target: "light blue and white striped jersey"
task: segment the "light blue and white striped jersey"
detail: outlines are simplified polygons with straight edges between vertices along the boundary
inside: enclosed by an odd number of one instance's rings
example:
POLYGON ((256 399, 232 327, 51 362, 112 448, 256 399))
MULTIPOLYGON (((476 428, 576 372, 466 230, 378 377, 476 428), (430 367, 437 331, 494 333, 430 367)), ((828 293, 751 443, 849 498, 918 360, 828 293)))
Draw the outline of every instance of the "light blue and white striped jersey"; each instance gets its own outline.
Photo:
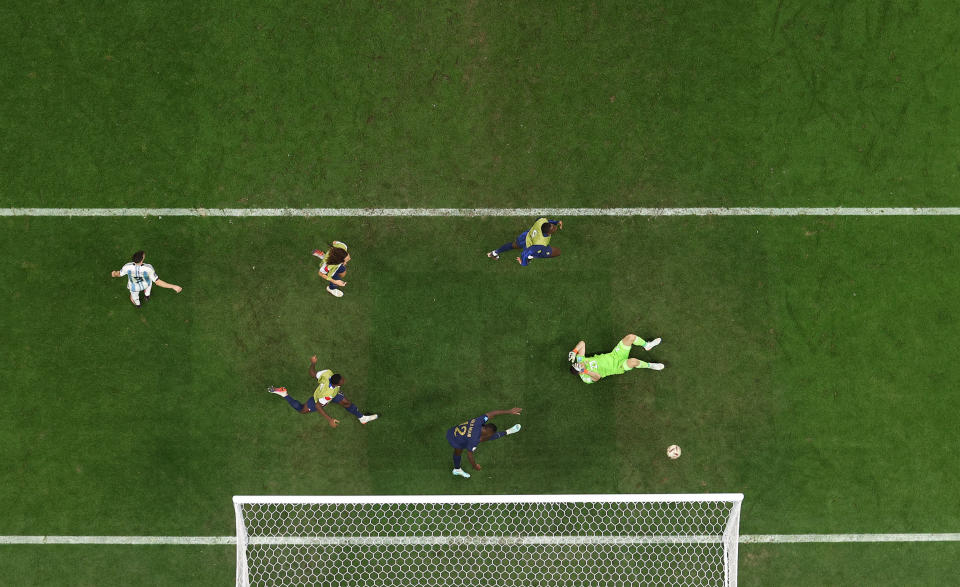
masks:
POLYGON ((139 292, 144 290, 157 281, 158 277, 152 265, 144 263, 139 265, 132 262, 128 262, 121 268, 121 274, 128 276, 128 289, 132 292, 139 292))

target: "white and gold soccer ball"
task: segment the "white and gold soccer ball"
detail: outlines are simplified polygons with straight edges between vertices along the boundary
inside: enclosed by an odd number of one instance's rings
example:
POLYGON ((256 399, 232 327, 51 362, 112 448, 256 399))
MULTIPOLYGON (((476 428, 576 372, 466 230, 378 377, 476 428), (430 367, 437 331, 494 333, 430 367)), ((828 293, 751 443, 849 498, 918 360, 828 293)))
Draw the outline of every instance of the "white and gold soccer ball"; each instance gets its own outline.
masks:
POLYGON ((668 447, 666 452, 667 456, 671 459, 678 459, 681 455, 681 448, 675 444, 668 447))

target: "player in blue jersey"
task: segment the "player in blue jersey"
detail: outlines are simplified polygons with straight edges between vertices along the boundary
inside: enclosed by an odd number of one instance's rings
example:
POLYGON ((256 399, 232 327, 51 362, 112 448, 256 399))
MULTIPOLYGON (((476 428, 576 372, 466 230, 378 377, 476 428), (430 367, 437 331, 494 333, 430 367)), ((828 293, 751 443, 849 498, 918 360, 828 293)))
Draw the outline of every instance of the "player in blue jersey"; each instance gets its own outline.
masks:
POLYGON ((505 431, 498 432, 496 426, 488 421, 493 417, 506 414, 521 415, 522 408, 516 407, 509 410, 493 411, 469 420, 449 429, 447 433, 447 439, 450 445, 454 448, 453 459, 454 468, 452 472, 454 476, 471 477, 461 467, 461 455, 466 449, 469 462, 476 471, 482 469, 474 460, 473 454, 479 443, 497 439, 517 432, 522 428, 518 423, 505 431))
POLYGON ((513 241, 506 243, 497 249, 489 252, 487 256, 498 261, 500 254, 513 249, 521 249, 521 255, 515 259, 523 266, 527 266, 530 260, 534 258, 552 258, 560 255, 560 249, 550 246, 551 236, 558 230, 563 229, 563 222, 558 220, 550 220, 545 217, 540 217, 530 229, 522 233, 513 241))

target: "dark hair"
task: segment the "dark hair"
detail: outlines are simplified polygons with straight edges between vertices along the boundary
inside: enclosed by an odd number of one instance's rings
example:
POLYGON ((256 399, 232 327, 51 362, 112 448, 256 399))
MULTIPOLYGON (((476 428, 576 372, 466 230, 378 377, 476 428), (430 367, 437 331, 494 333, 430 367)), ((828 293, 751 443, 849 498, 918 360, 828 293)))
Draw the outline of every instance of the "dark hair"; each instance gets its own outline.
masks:
POLYGON ((334 246, 327 256, 326 262, 330 265, 334 265, 342 263, 346 259, 348 252, 345 250, 334 246))
POLYGON ((494 432, 496 432, 498 428, 497 427, 494 423, 490 422, 486 423, 481 427, 486 428, 490 428, 494 432))
POLYGON ((342 376, 339 374, 335 374, 331 376, 330 381, 333 385, 339 385, 342 380, 342 376))
POLYGON ((132 257, 132 261, 135 263, 139 263, 143 261, 145 255, 144 251, 140 250, 140 251, 135 252, 132 257))
POLYGON ((544 231, 548 234, 553 234, 559 226, 556 224, 550 223, 548 222, 544 227, 548 230, 544 231))
POLYGON ((571 365, 570 368, 570 372, 575 375, 579 375, 580 374, 580 370, 579 372, 574 365, 571 365))

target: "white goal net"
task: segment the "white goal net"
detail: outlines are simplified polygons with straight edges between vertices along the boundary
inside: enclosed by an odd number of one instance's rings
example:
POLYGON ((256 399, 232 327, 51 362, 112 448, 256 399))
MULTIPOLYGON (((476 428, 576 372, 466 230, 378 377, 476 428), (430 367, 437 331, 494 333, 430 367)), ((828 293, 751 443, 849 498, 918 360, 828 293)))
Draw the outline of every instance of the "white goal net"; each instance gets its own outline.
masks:
POLYGON ((233 497, 237 526, 237 586, 320 585, 362 587, 400 586, 407 587, 432 586, 452 587, 515 586, 557 587, 580 586, 686 585, 731 587, 736 585, 741 494, 643 495, 614 495, 420 496, 233 497))

